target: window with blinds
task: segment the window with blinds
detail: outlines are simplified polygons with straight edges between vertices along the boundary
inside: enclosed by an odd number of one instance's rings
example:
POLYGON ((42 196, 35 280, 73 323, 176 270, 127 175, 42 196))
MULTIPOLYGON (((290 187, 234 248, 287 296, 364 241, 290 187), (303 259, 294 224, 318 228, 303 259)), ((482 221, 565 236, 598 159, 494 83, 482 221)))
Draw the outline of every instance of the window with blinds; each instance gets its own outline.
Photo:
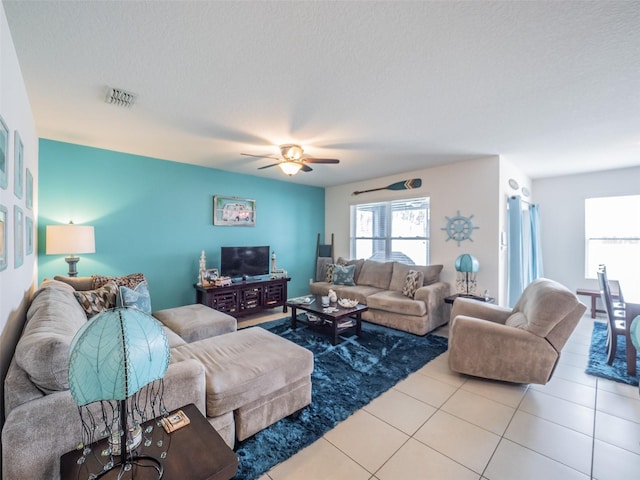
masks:
POLYGON ((409 264, 424 265, 429 265, 429 228, 430 214, 428 197, 383 202, 351 205, 351 258, 363 258, 378 261, 397 261, 409 264))
POLYGON ((640 195, 625 196, 590 198, 585 200, 585 269, 587 278, 596 278, 596 274, 599 264, 606 264, 608 277, 619 281, 623 291, 640 292, 640 278, 638 274, 640 270, 640 195))

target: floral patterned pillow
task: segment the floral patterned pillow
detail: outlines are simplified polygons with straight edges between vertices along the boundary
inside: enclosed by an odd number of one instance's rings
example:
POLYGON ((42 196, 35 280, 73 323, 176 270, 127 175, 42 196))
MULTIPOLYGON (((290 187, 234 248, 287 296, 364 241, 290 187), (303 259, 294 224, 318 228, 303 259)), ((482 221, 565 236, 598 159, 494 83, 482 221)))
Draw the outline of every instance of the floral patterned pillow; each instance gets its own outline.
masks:
POLYGON ((334 267, 333 272, 332 283, 338 285, 348 285, 352 286, 355 285, 354 279, 354 275, 356 266, 354 265, 345 266, 336 264, 334 267))

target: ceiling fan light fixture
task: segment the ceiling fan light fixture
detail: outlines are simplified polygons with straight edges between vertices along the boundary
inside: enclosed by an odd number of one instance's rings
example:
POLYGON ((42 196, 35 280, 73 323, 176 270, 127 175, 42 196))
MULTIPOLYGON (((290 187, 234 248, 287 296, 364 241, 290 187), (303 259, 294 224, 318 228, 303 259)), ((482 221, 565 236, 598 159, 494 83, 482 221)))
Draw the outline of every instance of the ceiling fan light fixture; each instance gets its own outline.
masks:
POLYGON ((284 173, 289 176, 292 176, 298 173, 302 166, 302 164, 294 161, 287 161, 280 163, 279 166, 284 173))
POLYGON ((303 155, 303 150, 300 146, 291 144, 286 144, 280 146, 281 153, 284 158, 289 161, 297 161, 301 159, 303 155))

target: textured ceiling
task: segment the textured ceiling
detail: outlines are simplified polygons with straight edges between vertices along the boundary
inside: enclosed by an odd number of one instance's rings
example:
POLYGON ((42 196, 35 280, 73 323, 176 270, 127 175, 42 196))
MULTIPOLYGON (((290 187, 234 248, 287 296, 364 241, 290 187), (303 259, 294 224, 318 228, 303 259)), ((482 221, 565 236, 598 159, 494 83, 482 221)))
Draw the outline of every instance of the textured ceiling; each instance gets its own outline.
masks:
POLYGON ((276 154, 278 143, 300 143, 311 156, 341 158, 340 165, 313 165, 314 171, 293 176, 290 181, 319 186, 329 186, 489 155, 502 155, 533 178, 640 165, 640 1, 559 2, 375 2, 63 1, 3 1, 40 137, 285 180, 279 168, 256 169, 273 162, 239 154, 276 154), (132 109, 123 109, 104 103, 107 87, 123 88, 140 96, 132 109))

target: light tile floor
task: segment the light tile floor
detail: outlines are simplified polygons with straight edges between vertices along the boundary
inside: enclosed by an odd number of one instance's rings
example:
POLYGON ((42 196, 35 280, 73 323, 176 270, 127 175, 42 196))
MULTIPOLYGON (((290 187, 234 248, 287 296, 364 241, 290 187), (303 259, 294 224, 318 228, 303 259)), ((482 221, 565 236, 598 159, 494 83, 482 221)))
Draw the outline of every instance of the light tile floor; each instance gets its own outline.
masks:
MULTIPOLYGON (((582 479, 615 480, 640 478, 640 399, 638 388, 590 376, 585 374, 593 320, 585 315, 563 350, 560 362, 552 380, 546 385, 521 386, 472 378, 450 372, 446 352, 354 414, 313 444, 263 475, 259 480, 401 480, 422 479, 527 480, 582 479)), ((282 317, 282 312, 272 314, 273 319, 282 317)), ((260 323, 264 318, 244 324, 260 323)))

